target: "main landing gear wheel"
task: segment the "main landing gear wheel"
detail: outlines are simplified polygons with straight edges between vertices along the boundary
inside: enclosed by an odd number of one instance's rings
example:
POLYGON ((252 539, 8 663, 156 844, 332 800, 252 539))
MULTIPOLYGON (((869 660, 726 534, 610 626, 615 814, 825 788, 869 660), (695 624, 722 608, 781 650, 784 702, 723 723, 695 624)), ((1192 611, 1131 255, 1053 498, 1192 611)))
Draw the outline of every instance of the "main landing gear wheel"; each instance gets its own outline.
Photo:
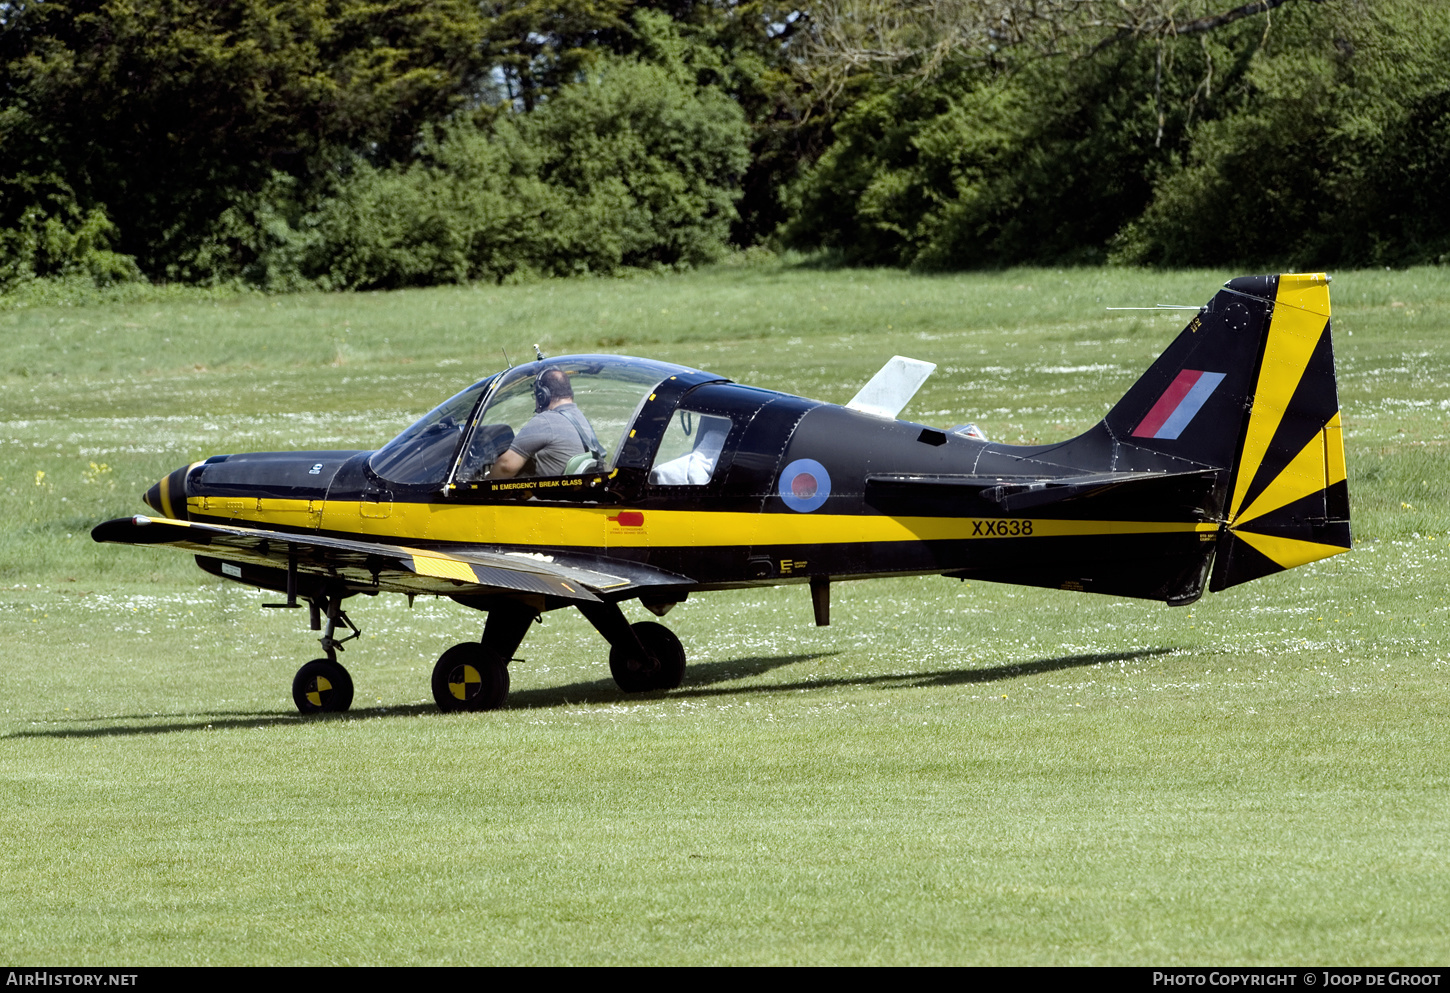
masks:
POLYGON ((304 664, 295 675, 292 688, 294 702, 302 714, 311 714, 329 712, 343 712, 349 709, 354 693, 353 683, 349 673, 339 662, 326 658, 320 658, 304 664))
POLYGON ((495 710, 503 706, 508 694, 510 681, 506 664, 486 651, 482 643, 462 643, 445 651, 435 665, 432 675, 433 698, 442 712, 495 710))
POLYGON ((686 661, 682 644, 669 628, 654 622, 639 622, 630 626, 641 643, 659 662, 656 668, 646 659, 634 658, 632 652, 615 647, 611 648, 609 662, 612 674, 618 687, 627 693, 674 689, 682 683, 686 661))

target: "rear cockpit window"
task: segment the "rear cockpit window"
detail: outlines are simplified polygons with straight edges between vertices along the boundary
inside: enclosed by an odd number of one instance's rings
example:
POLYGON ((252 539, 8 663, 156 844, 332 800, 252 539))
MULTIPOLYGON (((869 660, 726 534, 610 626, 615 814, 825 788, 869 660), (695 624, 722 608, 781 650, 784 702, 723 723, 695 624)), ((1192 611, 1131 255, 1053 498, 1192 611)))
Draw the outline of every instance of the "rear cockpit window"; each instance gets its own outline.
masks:
POLYGON ((665 432, 649 476, 650 483, 657 485, 706 485, 713 477, 733 423, 728 417, 677 409, 665 432))

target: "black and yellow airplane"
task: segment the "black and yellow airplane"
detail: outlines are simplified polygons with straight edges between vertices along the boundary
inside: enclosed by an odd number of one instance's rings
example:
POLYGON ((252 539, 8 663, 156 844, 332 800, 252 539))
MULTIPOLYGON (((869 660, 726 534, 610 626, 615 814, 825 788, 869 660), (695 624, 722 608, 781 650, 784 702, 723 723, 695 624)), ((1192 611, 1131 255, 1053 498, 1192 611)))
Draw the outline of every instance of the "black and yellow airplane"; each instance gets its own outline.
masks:
POLYGON ((347 597, 384 592, 444 596, 487 613, 481 637, 443 652, 431 676, 434 697, 442 711, 497 709, 507 699, 509 663, 530 626, 544 611, 576 606, 607 640, 613 677, 624 692, 675 688, 686 662, 679 639, 658 622, 629 623, 619 604, 635 598, 659 617, 694 592, 792 583, 809 584, 817 624, 828 623, 831 582, 872 577, 933 574, 1159 600, 1172 605, 1344 551, 1351 546, 1346 475, 1331 344, 1328 278, 1321 273, 1235 278, 1211 300, 1101 422, 1074 440, 1029 447, 992 443, 965 429, 940 430, 894 417, 932 367, 895 359, 846 407, 740 385, 714 374, 649 360, 601 355, 568 356, 509 368, 456 394, 377 451, 325 451, 220 455, 178 469, 149 490, 144 501, 161 516, 116 519, 94 528, 94 540, 182 548, 208 573, 286 595, 284 607, 308 605, 326 657, 305 664, 294 678, 293 697, 301 712, 347 710, 354 689, 336 653, 359 632, 340 607, 347 597), (548 476, 532 474, 513 448, 538 411, 550 408, 549 369, 562 370, 572 386, 579 451, 548 476))

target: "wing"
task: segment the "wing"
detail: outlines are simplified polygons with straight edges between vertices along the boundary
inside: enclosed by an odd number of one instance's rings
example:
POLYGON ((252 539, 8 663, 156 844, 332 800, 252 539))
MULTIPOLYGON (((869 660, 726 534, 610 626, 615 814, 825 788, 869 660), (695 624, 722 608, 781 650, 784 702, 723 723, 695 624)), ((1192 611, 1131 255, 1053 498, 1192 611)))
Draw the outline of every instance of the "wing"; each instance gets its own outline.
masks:
POLYGON ((286 570, 293 560, 303 585, 317 586, 317 580, 340 581, 356 591, 380 591, 451 596, 518 594, 555 597, 572 602, 598 602, 606 597, 614 601, 638 587, 691 585, 689 578, 631 563, 605 572, 594 563, 562 562, 549 555, 494 552, 470 548, 442 550, 138 516, 107 521, 91 531, 94 541, 175 547, 221 562, 219 570, 201 561, 204 569, 256 585, 279 589, 276 570, 286 570), (271 570, 267 575, 243 574, 242 566, 271 570))

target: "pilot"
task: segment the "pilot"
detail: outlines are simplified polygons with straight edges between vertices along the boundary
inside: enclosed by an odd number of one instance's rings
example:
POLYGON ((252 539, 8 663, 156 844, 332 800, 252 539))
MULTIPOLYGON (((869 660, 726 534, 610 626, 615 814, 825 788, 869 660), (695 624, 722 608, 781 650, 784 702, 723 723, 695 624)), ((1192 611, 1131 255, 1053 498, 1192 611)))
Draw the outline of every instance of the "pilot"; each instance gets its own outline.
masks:
POLYGON ((509 447, 495 462, 490 472, 491 478, 508 478, 521 475, 532 461, 532 476, 562 476, 571 458, 587 451, 602 459, 604 451, 586 417, 574 402, 569 376, 560 369, 551 366, 538 374, 534 386, 536 413, 517 434, 509 447))

